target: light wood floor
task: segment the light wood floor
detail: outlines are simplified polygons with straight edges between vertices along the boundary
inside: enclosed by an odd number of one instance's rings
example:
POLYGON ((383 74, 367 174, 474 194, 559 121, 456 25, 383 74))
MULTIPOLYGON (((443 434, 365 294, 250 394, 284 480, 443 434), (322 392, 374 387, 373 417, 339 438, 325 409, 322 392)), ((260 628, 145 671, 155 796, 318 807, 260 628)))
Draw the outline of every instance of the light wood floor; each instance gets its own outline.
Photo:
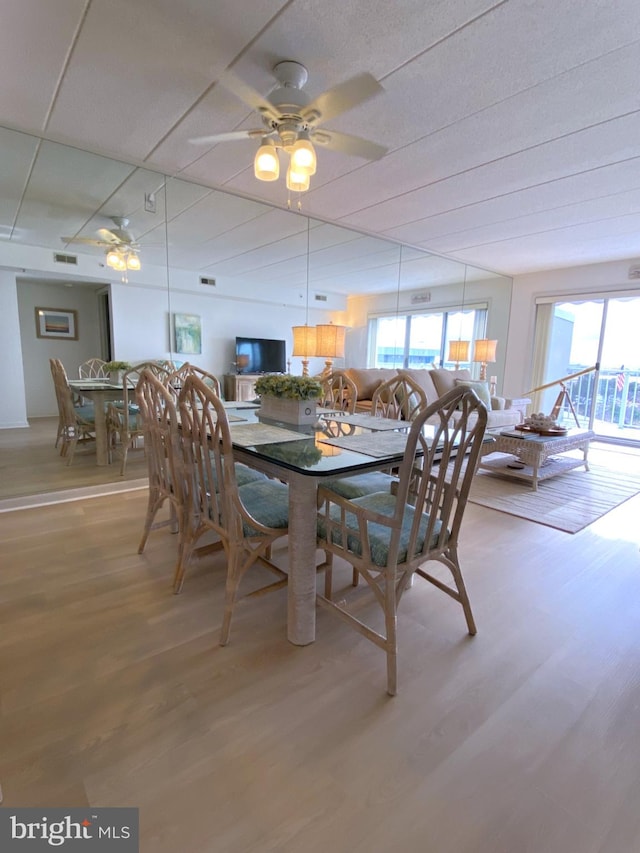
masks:
MULTIPOLYGON (((0 514, 0 778, 6 806, 139 806, 144 853, 424 853, 633 853, 640 849, 640 497, 633 498, 576 536, 470 505, 460 551, 480 633, 468 639, 459 606, 419 581, 403 600, 400 616, 399 696, 386 696, 384 654, 327 613, 319 612, 317 643, 301 649, 285 640, 286 590, 245 602, 238 608, 229 647, 218 647, 224 570, 222 554, 206 557, 188 574, 182 596, 170 594, 176 539, 165 529, 153 533, 145 556, 135 554, 145 503, 144 491, 0 514)), ((348 571, 336 576, 347 586, 348 571)))
POLYGON ((66 490, 121 484, 147 477, 147 467, 142 447, 129 453, 124 477, 120 476, 120 456, 116 455, 111 465, 98 467, 96 463, 95 444, 91 442, 78 446, 72 464, 67 466, 65 458, 59 456, 59 449, 54 448, 58 418, 31 418, 29 428, 0 430, 0 501, 66 490))

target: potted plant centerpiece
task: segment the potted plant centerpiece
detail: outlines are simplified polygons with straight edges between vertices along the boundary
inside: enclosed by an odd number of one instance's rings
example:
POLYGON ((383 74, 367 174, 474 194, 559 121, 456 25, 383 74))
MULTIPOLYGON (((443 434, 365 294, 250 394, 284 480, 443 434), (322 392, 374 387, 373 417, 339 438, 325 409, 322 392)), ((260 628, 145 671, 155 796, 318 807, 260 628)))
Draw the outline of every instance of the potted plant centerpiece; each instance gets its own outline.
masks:
POLYGON ((115 360, 104 363, 103 368, 104 372, 109 374, 110 380, 112 384, 122 384, 123 379, 122 378, 123 373, 131 368, 131 364, 125 361, 120 361, 115 360))
POLYGON ((270 419, 298 425, 313 425, 317 421, 316 404, 322 393, 322 385, 315 379, 308 376, 297 376, 286 374, 266 374, 258 379, 255 384, 255 393, 261 397, 260 414, 270 419))

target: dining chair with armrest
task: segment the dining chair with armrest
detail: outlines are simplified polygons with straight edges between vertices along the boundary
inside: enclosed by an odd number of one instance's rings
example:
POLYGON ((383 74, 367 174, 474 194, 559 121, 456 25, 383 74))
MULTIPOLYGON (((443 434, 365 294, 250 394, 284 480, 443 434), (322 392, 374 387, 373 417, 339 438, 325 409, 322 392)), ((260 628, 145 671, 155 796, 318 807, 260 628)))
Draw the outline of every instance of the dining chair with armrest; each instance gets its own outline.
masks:
POLYGON ((263 478, 239 487, 227 414, 220 397, 198 377, 192 374, 187 377, 180 394, 179 403, 186 489, 191 521, 183 550, 183 560, 186 567, 196 541, 205 533, 212 531, 219 537, 227 557, 227 571, 225 605, 220 644, 225 646, 229 640, 231 621, 239 585, 245 573, 255 565, 263 565, 277 575, 278 580, 251 594, 281 587, 287 583, 287 575, 268 558, 272 544, 288 534, 288 487, 280 481, 263 478))
POLYGON ((95 411, 93 405, 79 406, 74 405, 74 396, 63 365, 59 359, 50 359, 50 367, 54 384, 59 416, 56 442, 55 447, 62 440, 60 455, 66 458, 68 466, 72 463, 78 442, 83 442, 95 439, 95 411))
POLYGON ((318 603, 337 615, 387 653, 387 691, 391 696, 397 693, 397 612, 400 601, 414 574, 424 578, 462 605, 469 635, 475 635, 476 629, 458 558, 458 539, 470 488, 479 457, 487 419, 487 410, 470 388, 459 387, 445 394, 415 417, 408 435, 405 456, 399 470, 398 484, 393 494, 387 491, 348 500, 321 486, 318 491, 318 545, 325 550, 327 575, 324 595, 317 595, 318 603), (333 554, 348 561, 364 579, 384 614, 385 627, 384 634, 375 630, 332 598, 331 574, 333 554), (430 561, 438 561, 451 573, 453 586, 429 573, 424 567, 430 561), (426 435, 425 424, 430 418, 433 425, 426 435))

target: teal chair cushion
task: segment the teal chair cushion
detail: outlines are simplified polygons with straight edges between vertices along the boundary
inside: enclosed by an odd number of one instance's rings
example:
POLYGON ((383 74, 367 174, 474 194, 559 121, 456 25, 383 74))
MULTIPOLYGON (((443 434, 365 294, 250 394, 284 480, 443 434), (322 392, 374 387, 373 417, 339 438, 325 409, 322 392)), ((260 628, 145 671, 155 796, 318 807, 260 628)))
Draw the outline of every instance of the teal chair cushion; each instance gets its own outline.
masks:
POLYGON ((95 410, 93 404, 89 405, 84 405, 75 407, 75 412, 82 420, 93 423, 95 420, 95 410))
POLYGON ((349 500, 378 492, 390 492, 392 484, 398 482, 398 478, 378 470, 349 477, 339 478, 323 481, 322 486, 349 500))
MULTIPOLYGON (((387 565, 389 551, 390 529, 378 523, 369 522, 368 527, 372 561, 376 566, 383 567, 387 565)), ((384 515, 393 516, 396 509, 396 497, 386 492, 378 492, 355 499, 351 502, 357 506, 384 515)), ((398 554, 398 564, 407 561, 407 551, 411 528, 416 510, 410 505, 405 505, 398 554)), ((429 517, 423 513, 416 545, 418 552, 423 549, 429 517)), ((347 549, 357 555, 363 556, 359 535, 347 535, 347 549)), ((352 513, 347 513, 346 520, 347 527, 358 533, 358 518, 352 513)), ((323 517, 318 516, 318 537, 326 540, 326 525, 323 517)), ((333 543, 344 547, 340 529, 334 528, 332 536, 333 543)), ((441 529, 441 523, 437 521, 430 546, 435 546, 441 529)), ((330 517, 339 522, 341 512, 339 506, 331 506, 330 517)))
MULTIPOLYGON (((265 478, 263 481, 250 483, 239 488, 238 492, 241 500, 247 511, 258 521, 265 526, 276 529, 287 529, 288 523, 289 489, 286 485, 278 481, 265 478)), ((256 535, 258 531, 243 522, 243 531, 245 536, 256 535)))
MULTIPOLYGON (((240 487, 249 483, 263 481, 268 479, 265 474, 250 467, 242 463, 234 463, 237 486, 240 487)), ((215 491, 218 492, 217 473, 213 464, 214 456, 213 451, 211 453, 212 464, 211 468, 215 481, 215 491)))

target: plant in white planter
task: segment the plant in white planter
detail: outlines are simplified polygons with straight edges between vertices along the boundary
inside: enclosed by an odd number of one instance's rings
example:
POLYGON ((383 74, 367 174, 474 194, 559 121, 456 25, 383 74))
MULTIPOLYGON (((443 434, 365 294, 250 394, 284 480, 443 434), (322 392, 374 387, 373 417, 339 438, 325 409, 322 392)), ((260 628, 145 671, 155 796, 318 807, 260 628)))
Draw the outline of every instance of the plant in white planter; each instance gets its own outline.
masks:
POLYGON ((122 374, 126 371, 130 369, 132 365, 129 362, 113 360, 105 363, 103 367, 104 372, 109 374, 112 384, 122 384, 122 374))
POLYGON ((322 386, 317 380, 307 376, 294 376, 287 374, 267 374, 259 378, 255 384, 255 391, 261 398, 260 414, 273 420, 300 425, 313 424, 317 421, 316 404, 322 393, 322 386))

